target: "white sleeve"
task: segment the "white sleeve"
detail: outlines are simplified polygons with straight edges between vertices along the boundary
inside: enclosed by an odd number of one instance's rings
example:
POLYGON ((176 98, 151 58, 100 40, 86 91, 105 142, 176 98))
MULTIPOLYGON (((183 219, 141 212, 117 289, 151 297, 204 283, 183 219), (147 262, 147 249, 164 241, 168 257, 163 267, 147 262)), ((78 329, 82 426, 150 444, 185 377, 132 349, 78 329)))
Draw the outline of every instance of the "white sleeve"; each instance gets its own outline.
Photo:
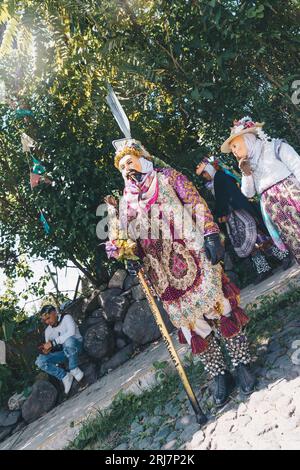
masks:
POLYGON ((279 154, 279 156, 281 160, 293 174, 300 183, 300 157, 293 147, 286 143, 282 143, 280 147, 279 154))
POLYGON ((45 342, 48 342, 49 340, 50 332, 48 326, 45 331, 45 342))
POLYGON ((256 193, 255 187, 254 180, 252 175, 247 176, 245 175, 242 176, 241 186, 241 190, 244 195, 248 198, 249 198, 253 197, 256 193))
POLYGON ((62 344, 70 337, 75 335, 76 327, 76 326, 75 322, 71 315, 65 315, 62 321, 63 322, 64 332, 63 334, 55 338, 55 342, 58 344, 62 344))

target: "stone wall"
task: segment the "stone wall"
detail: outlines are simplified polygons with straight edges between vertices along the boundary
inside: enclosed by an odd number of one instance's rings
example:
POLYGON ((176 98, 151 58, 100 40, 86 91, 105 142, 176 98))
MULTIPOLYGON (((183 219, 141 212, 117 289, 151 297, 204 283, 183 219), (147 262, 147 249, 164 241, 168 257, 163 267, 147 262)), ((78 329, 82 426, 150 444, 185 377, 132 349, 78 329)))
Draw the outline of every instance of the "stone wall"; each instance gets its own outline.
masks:
MULTIPOLYGON (((66 309, 64 313, 70 313, 78 325, 84 340, 83 345, 83 352, 80 356, 79 366, 84 372, 84 378, 79 384, 74 380, 68 397, 72 396, 93 383, 105 374, 123 364, 147 344, 157 340, 161 335, 140 285, 137 277, 129 276, 125 270, 119 268, 109 281, 107 285, 103 285, 88 298, 80 298, 66 309)), ((25 397, 21 394, 15 395, 9 400, 7 409, 0 410, 0 441, 37 419, 65 400, 62 383, 44 373, 39 373, 29 395, 25 397)), ((170 333, 174 328, 162 306, 161 301, 156 301, 170 333)), ((28 338, 28 342, 35 351, 36 347, 36 332, 32 332, 32 337, 28 338)), ((61 365, 67 368, 67 364, 61 365)))

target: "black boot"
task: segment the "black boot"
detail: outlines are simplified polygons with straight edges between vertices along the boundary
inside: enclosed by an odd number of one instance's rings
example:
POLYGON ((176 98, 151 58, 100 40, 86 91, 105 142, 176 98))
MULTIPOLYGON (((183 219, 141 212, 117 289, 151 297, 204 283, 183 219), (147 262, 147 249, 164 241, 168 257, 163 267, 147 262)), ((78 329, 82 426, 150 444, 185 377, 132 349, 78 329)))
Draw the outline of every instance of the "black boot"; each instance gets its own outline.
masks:
POLYGON ((255 385, 256 381, 255 377, 250 370, 248 366, 242 363, 240 363, 236 368, 237 381, 241 391, 243 393, 246 395, 250 395, 255 389, 255 385))
POLYGON ((247 364, 250 364, 251 360, 251 356, 248 341, 246 336, 244 332, 240 332, 239 334, 232 338, 226 339, 225 342, 226 348, 236 372, 237 382, 243 394, 251 394, 254 389, 255 383, 255 378, 251 372, 247 364))
POLYGON ((265 256, 260 252, 262 251, 257 251, 257 252, 251 255, 251 257, 257 276, 253 283, 255 285, 256 285, 264 280, 273 274, 272 269, 267 260, 265 256))
POLYGON ((271 247, 264 251, 270 256, 271 256, 281 263, 282 268, 284 271, 288 269, 293 264, 294 260, 294 258, 291 252, 287 250, 280 250, 276 245, 272 245, 271 247))
POLYGON ((214 389, 213 396, 215 403, 216 407, 222 407, 228 401, 229 397, 235 386, 235 381, 231 374, 226 370, 223 374, 219 374, 214 377, 214 389))

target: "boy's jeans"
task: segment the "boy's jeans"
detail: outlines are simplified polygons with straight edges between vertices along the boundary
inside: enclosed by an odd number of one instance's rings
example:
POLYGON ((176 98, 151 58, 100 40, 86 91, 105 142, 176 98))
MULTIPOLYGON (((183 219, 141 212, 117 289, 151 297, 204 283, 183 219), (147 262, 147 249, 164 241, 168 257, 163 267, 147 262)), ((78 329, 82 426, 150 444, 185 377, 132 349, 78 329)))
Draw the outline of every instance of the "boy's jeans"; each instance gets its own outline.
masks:
POLYGON ((67 339, 63 345, 63 350, 56 352, 51 352, 46 355, 40 354, 37 358, 35 363, 40 369, 49 374, 61 380, 66 376, 67 372, 56 364, 63 362, 67 359, 69 364, 69 370, 75 369, 78 365, 78 354, 82 351, 83 341, 76 338, 77 337, 72 336, 67 339))

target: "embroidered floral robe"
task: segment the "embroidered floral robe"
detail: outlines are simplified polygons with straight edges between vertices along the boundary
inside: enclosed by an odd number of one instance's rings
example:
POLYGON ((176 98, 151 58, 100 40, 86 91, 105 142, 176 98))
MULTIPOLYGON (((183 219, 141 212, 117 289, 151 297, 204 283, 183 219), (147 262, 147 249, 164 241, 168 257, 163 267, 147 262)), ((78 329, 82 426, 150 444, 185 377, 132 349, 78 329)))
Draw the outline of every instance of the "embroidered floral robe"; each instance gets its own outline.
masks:
MULTIPOLYGON (((171 237, 167 239, 163 238, 153 239, 149 238, 137 240, 139 255, 143 262, 144 268, 151 282, 162 302, 173 324, 178 328, 184 328, 204 338, 212 331, 210 324, 210 319, 218 319, 223 314, 227 316, 233 307, 238 309, 238 296, 239 290, 231 284, 224 274, 220 262, 214 267, 205 255, 204 246, 199 250, 192 249, 187 240, 175 237, 174 228, 170 220, 170 229, 171 237)), ((206 203, 192 183, 182 174, 173 169, 156 169, 158 178, 159 191, 156 203, 159 207, 160 215, 164 219, 164 210, 171 206, 174 212, 182 211, 183 205, 187 204, 193 207, 200 204, 202 211, 204 237, 213 233, 219 233, 219 229, 206 203)), ((167 221, 170 214, 166 214, 167 221)), ((195 353, 202 352, 196 349, 195 353)))

